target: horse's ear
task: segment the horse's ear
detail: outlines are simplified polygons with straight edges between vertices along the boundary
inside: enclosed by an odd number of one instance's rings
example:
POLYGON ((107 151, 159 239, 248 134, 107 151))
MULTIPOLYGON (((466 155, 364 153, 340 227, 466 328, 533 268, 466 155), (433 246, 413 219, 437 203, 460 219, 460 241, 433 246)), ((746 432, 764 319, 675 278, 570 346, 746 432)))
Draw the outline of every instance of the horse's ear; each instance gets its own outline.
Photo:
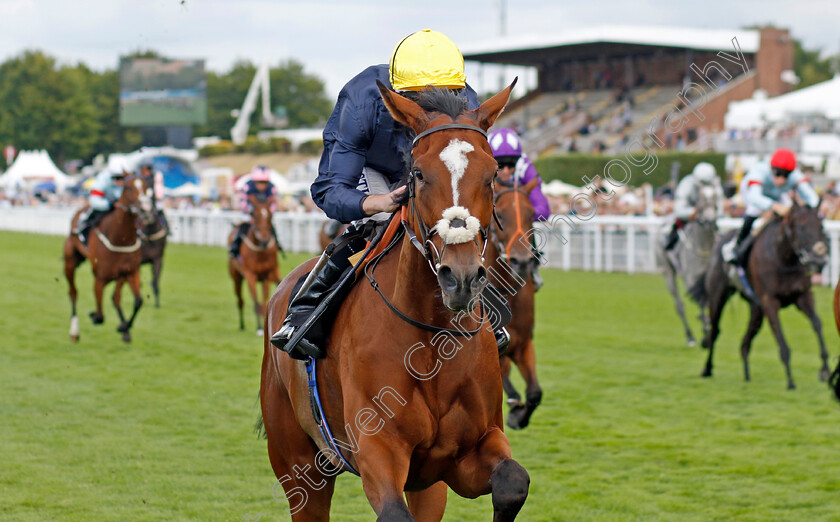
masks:
POLYGON ((540 178, 536 177, 522 187, 522 190, 529 194, 536 188, 539 182, 539 179, 540 178))
POLYGON ((482 129, 486 131, 492 126, 496 119, 502 112, 509 99, 511 93, 518 80, 517 76, 508 87, 492 97, 472 112, 475 116, 475 120, 482 129))
POLYGON ((384 103, 389 112, 396 121, 412 129, 417 133, 423 132, 428 121, 427 112, 414 102, 400 95, 391 89, 384 85, 378 78, 376 82, 384 103))

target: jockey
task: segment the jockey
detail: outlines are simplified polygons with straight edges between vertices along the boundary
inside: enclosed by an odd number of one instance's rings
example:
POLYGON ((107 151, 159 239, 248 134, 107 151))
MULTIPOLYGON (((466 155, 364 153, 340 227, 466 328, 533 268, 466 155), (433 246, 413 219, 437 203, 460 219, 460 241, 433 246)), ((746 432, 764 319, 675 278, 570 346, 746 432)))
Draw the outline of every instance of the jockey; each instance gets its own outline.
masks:
POLYGON ((773 153, 770 162, 760 162, 753 165, 741 182, 740 191, 744 196, 747 205, 742 228, 734 244, 731 240, 723 249, 724 257, 728 262, 734 262, 736 266, 743 267, 746 260, 746 255, 753 241, 745 241, 750 234, 754 222, 763 212, 772 210, 776 215, 784 216, 790 211, 790 205, 781 202, 783 196, 794 189, 809 207, 818 207, 819 198, 809 181, 796 166, 796 158, 792 151, 785 149, 778 149, 773 153))
MULTIPOLYGON (((270 180, 270 172, 267 166, 255 166, 250 173, 250 180, 239 190, 240 210, 244 213, 251 215, 253 211, 253 206, 251 202, 251 197, 262 203, 269 200, 270 198, 274 198, 271 208, 272 212, 276 211, 276 200, 277 192, 275 187, 270 180)), ((239 256, 242 240, 248 232, 251 225, 251 220, 240 223, 237 227, 236 233, 229 249, 230 256, 235 258, 239 256)), ((273 226, 272 231, 275 241, 279 247, 280 244, 273 226)))
POLYGON ((164 181, 162 172, 155 170, 152 162, 146 159, 140 166, 138 174, 146 180, 148 186, 153 187, 155 206, 159 223, 164 227, 168 229, 168 223, 163 211, 164 181))
MULTIPOLYGON (((330 218, 353 224, 338 240, 359 235, 359 229, 367 220, 382 221, 388 219, 407 195, 405 185, 399 186, 407 172, 414 134, 411 129, 396 123, 386 108, 376 84, 377 79, 405 97, 412 98, 428 86, 452 89, 467 100, 468 109, 475 110, 480 104, 474 90, 465 83, 464 58, 453 42, 443 34, 427 29, 410 34, 397 44, 388 64, 370 66, 348 82, 343 88, 323 133, 324 148, 319 166, 319 175, 310 188, 313 200, 330 218)), ((271 337, 271 342, 294 358, 323 357, 322 348, 304 338, 294 346, 288 344, 296 329, 304 326, 320 301, 352 266, 349 257, 365 248, 364 239, 353 239, 345 246, 332 253, 308 286, 292 300, 281 329, 271 337)), ((496 340, 509 341, 509 336, 499 330, 496 340)))
POLYGON ((675 202, 674 206, 675 220, 669 233, 665 238, 664 245, 666 253, 673 249, 679 238, 679 232, 688 222, 696 217, 696 206, 700 199, 700 189, 705 186, 711 186, 715 189, 716 205, 715 217, 722 216, 723 204, 723 191, 714 166, 706 162, 701 162, 696 165, 691 173, 683 178, 678 185, 675 192, 675 202))
POLYGON ((77 225, 79 240, 87 246, 88 233, 94 227, 113 209, 113 204, 121 197, 126 173, 124 163, 120 160, 109 161, 108 168, 97 175, 91 189, 89 197, 89 205, 90 209, 77 225))
MULTIPOLYGON (((515 181, 521 186, 526 184, 536 177, 539 181, 528 197, 535 209, 535 221, 546 221, 550 215, 550 210, 548 201, 541 191, 542 181, 534 165, 523 152, 520 139, 516 132, 507 128, 502 128, 494 131, 488 136, 488 140, 498 165, 498 177, 501 184, 512 186, 515 181)), ((543 281, 538 271, 539 263, 534 263, 532 270, 532 277, 536 291, 542 286, 543 281)), ((535 259, 539 260, 541 254, 537 251, 532 234, 531 239, 535 259)))

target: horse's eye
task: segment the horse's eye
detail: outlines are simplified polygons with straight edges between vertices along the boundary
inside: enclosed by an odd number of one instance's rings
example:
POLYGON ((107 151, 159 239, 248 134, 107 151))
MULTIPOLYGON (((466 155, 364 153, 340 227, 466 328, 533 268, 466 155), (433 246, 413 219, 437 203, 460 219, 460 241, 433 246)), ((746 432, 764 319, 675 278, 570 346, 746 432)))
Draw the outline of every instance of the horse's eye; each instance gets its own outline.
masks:
POLYGON ((417 181, 423 182, 424 180, 423 176, 422 171, 418 169, 414 169, 413 174, 413 175, 417 181))

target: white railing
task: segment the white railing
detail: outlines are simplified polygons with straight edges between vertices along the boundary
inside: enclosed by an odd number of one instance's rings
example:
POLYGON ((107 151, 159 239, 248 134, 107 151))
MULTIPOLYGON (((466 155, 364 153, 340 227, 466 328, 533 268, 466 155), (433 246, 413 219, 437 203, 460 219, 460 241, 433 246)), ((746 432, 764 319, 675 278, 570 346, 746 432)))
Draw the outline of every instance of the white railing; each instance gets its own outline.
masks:
MULTIPOLYGON (((576 220, 574 231, 566 221, 551 219, 549 223, 558 223, 551 230, 546 222, 535 225, 544 232, 547 242, 543 247, 548 267, 566 270, 576 269, 593 271, 639 273, 650 273, 660 271, 655 254, 656 244, 670 220, 655 216, 597 216, 586 222, 576 220)), ((245 218, 244 214, 230 211, 182 210, 167 210, 166 214, 171 226, 170 242, 178 243, 218 246, 226 246, 228 236, 234 224, 245 218)), ((0 230, 8 230, 57 235, 67 234, 74 208, 59 209, 46 207, 12 207, 0 209, 0 230)), ((326 216, 318 213, 277 213, 273 219, 283 248, 288 252, 320 252, 319 231, 326 216)), ((823 272, 822 283, 834 285, 840 277, 840 221, 824 221, 824 228, 830 242, 829 249, 830 259, 823 272)), ((718 223, 722 232, 740 227, 741 219, 721 218, 718 223)))

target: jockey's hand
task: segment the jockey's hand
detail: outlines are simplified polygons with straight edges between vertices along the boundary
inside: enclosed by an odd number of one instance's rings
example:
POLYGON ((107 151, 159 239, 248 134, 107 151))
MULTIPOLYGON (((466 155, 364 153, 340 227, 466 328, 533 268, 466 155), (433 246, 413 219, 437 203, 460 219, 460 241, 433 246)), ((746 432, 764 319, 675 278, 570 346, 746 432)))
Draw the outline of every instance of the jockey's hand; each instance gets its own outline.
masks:
POLYGON ((382 212, 390 213, 395 211, 400 205, 406 190, 406 186, 402 186, 387 194, 377 195, 370 195, 365 198, 363 202, 363 211, 369 216, 382 212))
POLYGON ((781 203, 776 202, 770 207, 773 212, 781 217, 785 217, 790 211, 790 206, 785 205, 781 203))

